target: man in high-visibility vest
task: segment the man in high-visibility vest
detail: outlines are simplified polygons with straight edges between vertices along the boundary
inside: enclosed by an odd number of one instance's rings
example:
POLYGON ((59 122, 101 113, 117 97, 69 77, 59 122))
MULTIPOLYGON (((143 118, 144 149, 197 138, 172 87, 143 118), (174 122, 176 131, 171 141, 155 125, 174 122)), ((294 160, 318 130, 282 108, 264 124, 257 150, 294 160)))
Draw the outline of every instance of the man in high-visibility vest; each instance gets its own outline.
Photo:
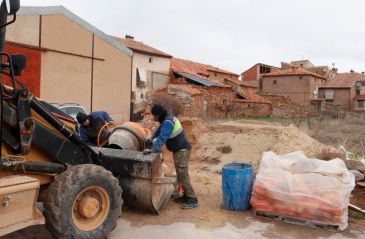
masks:
POLYGON ((178 184, 182 185, 184 191, 184 195, 180 197, 176 197, 174 201, 182 204, 182 209, 188 209, 196 207, 199 205, 198 200, 191 183, 188 171, 188 165, 192 147, 185 134, 179 120, 160 105, 154 105, 151 111, 154 120, 161 124, 151 136, 145 140, 152 143, 151 149, 144 150, 145 154, 156 152, 161 152, 163 145, 166 144, 167 149, 172 152, 177 176, 178 184))

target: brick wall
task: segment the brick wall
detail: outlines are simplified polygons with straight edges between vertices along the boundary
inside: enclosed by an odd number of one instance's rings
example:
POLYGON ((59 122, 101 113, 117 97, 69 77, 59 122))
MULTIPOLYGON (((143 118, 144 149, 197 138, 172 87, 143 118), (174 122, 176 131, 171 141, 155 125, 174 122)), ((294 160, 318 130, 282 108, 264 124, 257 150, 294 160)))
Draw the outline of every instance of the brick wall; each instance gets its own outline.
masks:
POLYGON ((272 116, 277 117, 291 118, 292 117, 306 117, 313 116, 315 113, 315 108, 312 106, 303 105, 287 104, 289 105, 273 106, 273 109, 272 116))
POLYGON ((252 103, 243 102, 242 100, 236 100, 233 99, 222 102, 211 102, 208 107, 208 116, 211 117, 220 119, 221 118, 231 118, 254 117, 258 117, 269 116, 272 112, 272 108, 270 104, 252 103))
MULTIPOLYGON (((10 54, 23 54, 27 56, 28 57, 27 64, 26 68, 23 70, 22 75, 17 78, 22 81, 35 96, 38 97, 40 96, 40 88, 41 56, 41 52, 38 50, 31 49, 19 46, 9 45, 11 44, 5 44, 5 48, 4 51, 10 54)), ((9 82, 4 82, 9 85, 9 82)))
POLYGON ((273 95, 262 93, 257 93, 261 96, 270 101, 271 101, 273 106, 279 106, 291 104, 291 102, 290 97, 286 96, 277 95, 273 95))
POLYGON ((258 77, 258 64, 255 65, 246 71, 242 73, 241 78, 242 76, 242 80, 246 81, 247 80, 252 80, 256 81, 258 77))
POLYGON ((184 116, 193 117, 199 117, 212 119, 231 118, 238 118, 248 116, 266 116, 271 115, 272 111, 271 104, 255 103, 247 103, 236 94, 231 88, 210 87, 190 86, 199 90, 202 94, 190 94, 187 92, 182 92, 173 86, 169 88, 169 94, 172 94, 180 100, 185 105, 184 116))

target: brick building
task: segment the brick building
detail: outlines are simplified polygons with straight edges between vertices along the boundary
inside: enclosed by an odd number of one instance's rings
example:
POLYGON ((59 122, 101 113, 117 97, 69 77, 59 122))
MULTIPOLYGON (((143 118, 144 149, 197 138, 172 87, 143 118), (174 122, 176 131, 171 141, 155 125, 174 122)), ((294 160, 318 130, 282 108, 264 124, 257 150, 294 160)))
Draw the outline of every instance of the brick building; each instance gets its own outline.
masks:
POLYGON ((207 87, 181 83, 179 84, 170 84, 168 88, 168 94, 173 95, 183 103, 185 109, 184 114, 185 116, 194 117, 198 117, 215 119, 226 118, 239 118, 247 116, 266 116, 271 115, 272 111, 271 102, 252 92, 247 92, 244 94, 240 94, 227 87, 215 87, 217 86, 207 87))
POLYGON ((191 61, 177 58, 171 58, 171 74, 177 74, 181 73, 190 74, 200 78, 206 80, 213 82, 217 84, 224 85, 227 80, 238 80, 239 75, 223 69, 209 65, 191 61))
POLYGON ((142 118, 142 114, 145 112, 145 108, 147 104, 147 93, 159 89, 166 88, 169 82, 170 61, 172 56, 168 54, 134 39, 134 37, 126 34, 125 38, 114 37, 120 42, 133 51, 132 62, 132 80, 131 111, 132 119, 136 121, 142 118))
POLYGON ((238 92, 243 93, 244 93, 248 91, 253 92, 257 92, 257 88, 258 88, 255 82, 238 80, 231 79, 227 79, 223 82, 226 84, 232 86, 233 89, 238 92))
POLYGON ((244 81, 251 82, 251 84, 255 84, 258 86, 260 80, 262 75, 278 71, 280 68, 268 65, 266 64, 258 63, 251 67, 247 70, 242 73, 241 74, 241 80, 244 81))
POLYGON ((230 73, 224 70, 220 69, 221 75, 220 79, 211 77, 211 68, 215 68, 209 65, 173 58, 171 64, 172 79, 168 89, 169 94, 175 95, 185 105, 186 111, 185 115, 192 116, 197 116, 217 118, 238 118, 246 116, 265 116, 270 115, 272 111, 271 102, 256 94, 256 86, 237 80, 238 76, 230 73))
POLYGON ((353 72, 347 73, 338 73, 336 77, 330 80, 325 84, 319 88, 319 98, 324 106, 329 105, 339 106, 341 108, 345 110, 350 110, 365 111, 365 105, 364 107, 365 97, 365 73, 357 73, 353 72))
POLYGON ((259 92, 274 95, 280 95, 289 96, 292 103, 297 104, 301 104, 310 105, 312 100, 317 99, 318 95, 318 88, 326 82, 326 77, 317 74, 299 67, 291 67, 291 68, 270 73, 262 75, 259 85, 259 92))
POLYGON ((312 72, 316 74, 321 75, 327 78, 328 79, 334 78, 335 77, 337 73, 337 69, 332 67, 333 68, 331 68, 327 66, 316 66, 311 62, 308 60, 300 60, 296 61, 293 61, 289 63, 283 62, 281 62, 281 69, 284 70, 291 69, 289 68, 296 67, 302 68, 304 69, 312 72))

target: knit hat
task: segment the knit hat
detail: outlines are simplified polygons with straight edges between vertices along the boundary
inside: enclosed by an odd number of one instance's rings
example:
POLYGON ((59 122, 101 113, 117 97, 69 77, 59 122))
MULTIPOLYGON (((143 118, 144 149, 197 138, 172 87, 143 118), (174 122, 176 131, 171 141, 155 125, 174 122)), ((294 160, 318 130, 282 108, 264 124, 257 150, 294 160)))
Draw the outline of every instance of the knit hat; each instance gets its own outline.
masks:
POLYGON ((153 106, 151 110, 152 115, 157 116, 162 116, 166 115, 167 111, 165 110, 163 106, 157 104, 153 106))
POLYGON ((77 120, 79 124, 83 124, 88 118, 88 117, 85 113, 79 112, 76 117, 77 120))

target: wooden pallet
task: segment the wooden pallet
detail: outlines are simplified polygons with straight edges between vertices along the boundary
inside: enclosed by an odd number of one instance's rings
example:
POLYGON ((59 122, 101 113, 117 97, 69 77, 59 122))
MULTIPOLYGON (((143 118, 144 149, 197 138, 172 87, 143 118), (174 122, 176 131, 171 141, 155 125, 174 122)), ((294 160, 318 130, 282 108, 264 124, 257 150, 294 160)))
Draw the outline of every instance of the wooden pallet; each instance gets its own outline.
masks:
POLYGON ((334 230, 339 231, 339 229, 338 225, 324 223, 322 222, 309 220, 291 217, 280 215, 270 213, 255 211, 257 210, 253 209, 253 215, 256 216, 267 218, 282 222, 298 225, 314 228, 318 228, 334 230))

